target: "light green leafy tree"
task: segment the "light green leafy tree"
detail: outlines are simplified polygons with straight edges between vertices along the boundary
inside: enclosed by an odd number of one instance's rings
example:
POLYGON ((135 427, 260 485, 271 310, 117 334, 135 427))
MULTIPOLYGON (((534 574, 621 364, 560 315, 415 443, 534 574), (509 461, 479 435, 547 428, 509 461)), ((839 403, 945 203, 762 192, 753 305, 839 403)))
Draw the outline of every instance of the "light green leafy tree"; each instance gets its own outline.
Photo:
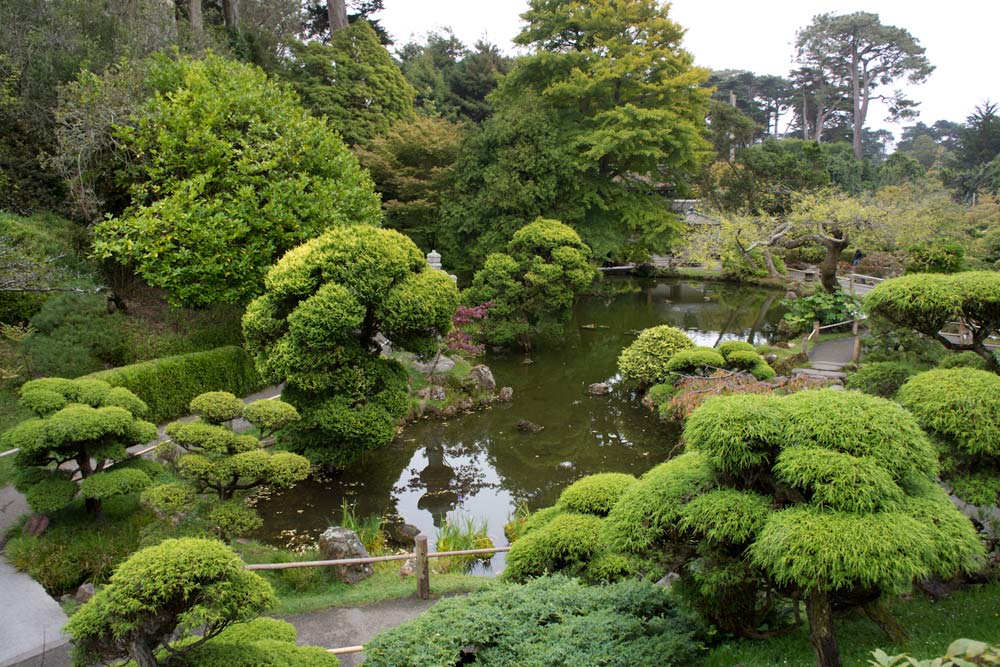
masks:
POLYGON ((102 500, 119 495, 137 493, 152 482, 142 470, 112 464, 128 457, 127 447, 152 441, 157 435, 155 425, 140 418, 148 412, 146 404, 125 388, 113 388, 105 382, 97 380, 71 380, 59 378, 43 378, 25 383, 21 389, 19 403, 37 416, 22 422, 0 436, 0 446, 3 450, 18 448, 15 460, 17 471, 16 486, 25 496, 30 507, 37 513, 45 514, 54 512, 71 503, 79 493, 85 500, 86 509, 95 514, 100 512, 102 500))
POLYGON ((259 292, 267 267, 285 251, 335 225, 379 224, 380 211, 371 180, 340 140, 324 122, 309 115, 293 92, 269 80, 262 70, 209 54, 204 60, 158 58, 152 67, 147 84, 158 93, 142 108, 137 126, 119 128, 119 137, 135 161, 125 176, 131 183, 131 204, 122 215, 105 220, 95 227, 94 251, 98 258, 111 258, 133 269, 149 283, 167 289, 172 303, 190 305, 244 301, 259 292))
POLYGON ((448 332, 458 301, 458 290, 447 273, 431 269, 414 243, 398 232, 363 226, 333 229, 287 253, 267 274, 264 293, 249 305, 243 320, 244 334, 262 375, 270 381, 287 383, 282 397, 297 408, 302 417, 282 434, 289 447, 319 464, 342 465, 370 449, 390 442, 408 407, 406 372, 398 362, 380 356, 376 335, 381 333, 397 348, 428 357, 438 350, 438 337, 448 332))

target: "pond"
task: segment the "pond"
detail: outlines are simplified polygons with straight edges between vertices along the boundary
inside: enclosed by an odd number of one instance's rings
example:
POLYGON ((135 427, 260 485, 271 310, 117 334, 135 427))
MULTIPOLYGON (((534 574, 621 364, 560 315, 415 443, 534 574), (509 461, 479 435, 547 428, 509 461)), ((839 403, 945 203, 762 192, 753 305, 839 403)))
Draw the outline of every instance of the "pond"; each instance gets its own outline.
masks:
MULTIPOLYGON (((639 475, 671 456, 678 442, 678 430, 662 425, 616 378, 616 358, 641 329, 666 323, 682 329, 700 345, 715 346, 719 341, 737 338, 759 343, 775 336, 782 292, 719 283, 677 279, 642 282, 622 277, 605 280, 606 295, 581 298, 560 346, 537 347, 531 354, 486 355, 498 385, 514 389, 514 402, 445 421, 424 420, 411 425, 388 447, 368 453, 363 460, 328 478, 308 481, 259 501, 258 508, 266 521, 259 537, 276 545, 310 542, 340 517, 342 502, 353 506, 359 516, 394 512, 429 536, 432 548, 437 529, 447 518, 484 520, 495 546, 507 545, 502 528, 521 502, 532 509, 553 504, 566 486, 584 475, 616 471, 639 475), (588 396, 584 389, 594 382, 610 382, 614 390, 607 396, 588 396), (519 431, 516 423, 523 418, 544 427, 536 433, 519 431)), ((494 570, 503 569, 502 553, 491 562, 494 570)))

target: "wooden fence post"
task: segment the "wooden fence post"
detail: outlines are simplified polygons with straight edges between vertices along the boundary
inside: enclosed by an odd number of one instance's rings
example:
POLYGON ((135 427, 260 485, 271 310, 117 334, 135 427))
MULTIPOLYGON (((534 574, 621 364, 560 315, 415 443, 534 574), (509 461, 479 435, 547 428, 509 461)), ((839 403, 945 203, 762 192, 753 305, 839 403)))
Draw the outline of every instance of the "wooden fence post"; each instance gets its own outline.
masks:
POLYGON ((852 324, 852 333, 854 336, 854 343, 852 356, 852 360, 855 364, 859 361, 861 349, 861 342, 859 332, 859 326, 857 318, 855 319, 852 324))
POLYGON ((849 291, 852 295, 855 294, 855 274, 853 270, 852 271, 850 275, 850 280, 849 284, 850 288, 849 291))
POLYGON ((415 547, 417 578, 417 592, 418 598, 425 600, 430 598, 429 577, 428 542, 426 535, 417 535, 415 538, 415 547))

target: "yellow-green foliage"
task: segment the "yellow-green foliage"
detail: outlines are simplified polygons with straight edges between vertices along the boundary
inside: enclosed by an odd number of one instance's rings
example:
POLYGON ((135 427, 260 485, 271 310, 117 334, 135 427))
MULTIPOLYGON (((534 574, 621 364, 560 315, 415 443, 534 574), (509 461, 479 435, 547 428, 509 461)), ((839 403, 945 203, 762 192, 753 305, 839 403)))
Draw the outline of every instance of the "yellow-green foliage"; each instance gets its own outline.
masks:
POLYGON ((253 402, 246 405, 243 410, 243 415, 248 421, 259 429, 263 435, 269 435, 299 419, 299 415, 295 407, 282 401, 270 400, 265 399, 253 402))
POLYGON ((698 347, 691 349, 684 349, 673 354, 665 366, 670 373, 689 373, 710 368, 722 368, 727 364, 722 355, 711 348, 698 347))
POLYGON ((679 329, 666 325, 662 325, 644 330, 631 345, 624 349, 618 359, 618 370, 625 379, 644 386, 652 385, 663 380, 670 374, 667 365, 673 355, 679 351, 695 347, 693 341, 679 329))
POLYGON ((240 500, 229 500, 217 504, 209 510, 206 517, 221 539, 227 541, 231 538, 249 533, 261 527, 263 522, 259 515, 253 509, 248 507, 240 500))
POLYGON ((150 406, 148 420, 159 423, 188 414, 191 399, 207 391, 223 390, 239 396, 245 396, 263 388, 263 383, 251 357, 240 347, 228 346, 206 351, 161 358, 90 374, 87 378, 98 379, 132 392, 150 406))
POLYGON ((772 500, 757 493, 732 489, 715 489, 699 495, 680 509, 680 528, 712 542, 734 544, 746 544, 753 540, 764 524, 772 508, 772 500))
POLYGON ((302 418, 282 434, 290 447, 322 464, 343 464, 366 450, 387 444, 408 407, 405 371, 395 362, 372 353, 376 331, 385 334, 395 346, 428 356, 437 350, 438 338, 449 330, 458 301, 458 291, 447 273, 430 269, 418 248, 406 237, 394 231, 364 226, 332 229, 287 253, 266 275, 264 293, 249 304, 243 320, 244 334, 261 373, 270 382, 286 382, 285 399, 296 407, 302 418))
POLYGON ((776 453, 776 444, 785 425, 779 399, 769 395, 744 394, 710 399, 688 417, 684 430, 684 437, 689 447, 698 450, 709 464, 723 472, 736 474, 772 461, 776 453))
POLYGON ((848 376, 846 383, 847 388, 886 398, 892 398, 907 379, 918 372, 912 365, 901 362, 874 362, 862 365, 859 369, 848 376))
POLYGON ((728 340, 719 344, 716 349, 728 362, 733 352, 757 352, 754 346, 748 342, 737 340, 728 340))
POLYGON ((585 477, 573 483, 560 494, 556 507, 563 511, 606 516, 621 496, 636 480, 634 476, 623 473, 602 473, 585 477))
POLYGON ((195 502, 195 491, 189 484, 177 482, 147 487, 140 496, 140 502, 163 518, 168 518, 189 511, 195 502))
MULTIPOLYGON (((87 479, 93 474, 90 461, 117 461, 127 458, 127 447, 148 442, 156 437, 156 427, 138 417, 146 413, 146 404, 124 389, 113 389, 108 383, 95 380, 70 380, 59 378, 45 378, 26 382, 21 391, 21 404, 40 416, 23 422, 0 435, 0 449, 19 448, 15 463, 19 471, 17 485, 36 512, 53 512, 74 498, 76 486, 57 466, 68 461, 87 462, 79 470, 87 499, 93 501, 119 494, 137 492, 151 481, 139 470, 119 470, 97 473, 91 481, 87 479)), ((89 504, 93 511, 99 511, 98 504, 89 504)))
POLYGON ((187 657, 187 664, 193 667, 336 667, 340 664, 338 658, 320 647, 296 645, 297 631, 288 621, 265 617, 231 625, 210 641, 192 650, 187 657))
POLYGON ((750 370, 751 374, 758 380, 767 380, 775 377, 776 373, 772 367, 761 358, 750 370))
POLYGON ((464 302, 473 306, 489 302, 493 304, 483 325, 483 335, 490 344, 503 346, 523 342, 523 338, 541 334, 556 336, 561 335, 565 323, 569 321, 576 295, 595 281, 596 273, 589 263, 591 251, 574 229, 556 220, 539 218, 515 232, 507 247, 507 253, 495 253, 488 256, 482 269, 474 276, 473 283, 463 295, 464 302))
POLYGON ((741 370, 749 370, 758 364, 762 362, 762 357, 754 350, 735 349, 731 351, 725 356, 726 366, 741 370))
POLYGON ((626 491, 611 511, 604 523, 602 537, 611 549, 618 551, 644 552, 674 533, 680 519, 682 506, 701 493, 711 488, 715 483, 711 469, 702 453, 688 452, 650 470, 626 491))
POLYGON ((1000 377, 990 372, 967 368, 930 370, 913 377, 900 388, 897 397, 901 404, 912 412, 924 428, 949 442, 959 451, 966 454, 1000 457, 1000 377))
POLYGON ((812 503, 838 510, 863 513, 896 508, 903 497, 902 489, 897 485, 889 471, 874 458, 854 456, 822 447, 801 446, 784 449, 778 456, 772 470, 778 479, 789 486, 810 492, 812 503))
POLYGON ((223 391, 214 391, 201 394, 192 399, 189 407, 192 414, 200 416, 202 420, 211 424, 220 424, 241 417, 243 413, 243 402, 232 393, 223 391))
POLYGON ((989 370, 987 362, 980 356, 974 352, 967 350, 961 352, 946 354, 936 366, 943 369, 964 367, 982 370, 989 370))
POLYGON ((600 547, 599 537, 602 521, 598 516, 568 513, 558 515, 543 526, 526 534, 514 544, 507 556, 507 566, 502 577, 511 580, 519 580, 561 570, 582 570, 590 558, 600 547))
POLYGON ((119 566, 107 585, 77 611, 65 628, 74 642, 74 660, 78 665, 127 659, 136 645, 150 651, 184 641, 195 627, 202 626, 205 634, 214 634, 231 624, 250 620, 275 605, 276 599, 270 585, 257 574, 244 570, 242 560, 225 545, 213 540, 187 538, 166 540, 157 545, 140 550, 119 566))

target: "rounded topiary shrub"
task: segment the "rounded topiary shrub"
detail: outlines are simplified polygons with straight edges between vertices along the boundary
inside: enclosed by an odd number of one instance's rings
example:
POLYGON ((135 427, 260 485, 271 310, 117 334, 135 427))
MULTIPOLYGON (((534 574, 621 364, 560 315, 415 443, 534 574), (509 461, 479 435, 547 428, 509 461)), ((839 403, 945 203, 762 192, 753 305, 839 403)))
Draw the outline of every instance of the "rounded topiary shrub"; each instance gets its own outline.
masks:
POLYGON ((737 352, 756 352, 756 351, 753 345, 745 341, 735 340, 728 340, 719 344, 716 349, 728 361, 732 353, 737 352))
POLYGON ((511 580, 522 580, 547 573, 565 570, 572 574, 581 570, 600 546, 599 538, 602 521, 598 516, 570 513, 558 515, 542 527, 527 533, 513 545, 507 556, 507 566, 502 577, 511 580))
POLYGON ((865 364, 847 378, 846 388, 890 399, 907 380, 918 372, 912 365, 901 362, 876 362, 865 364))
POLYGON ((937 366, 943 369, 964 367, 982 370, 989 370, 987 362, 981 356, 970 350, 948 354, 941 359, 937 366))
POLYGON ((211 424, 218 424, 242 417, 244 405, 241 399, 229 392, 221 391, 213 391, 201 394, 193 399, 190 404, 190 409, 192 413, 200 416, 202 420, 211 424))
POLYGON ((758 380, 767 380, 776 377, 777 373, 770 365, 761 358, 760 358, 756 364, 750 369, 750 373, 758 380))
POLYGON ((625 491, 636 482, 636 478, 631 475, 623 473, 602 473, 585 477, 573 483, 562 492, 557 503, 558 508, 565 511, 606 516, 611 509, 625 491))
POLYGON ((1000 456, 1000 377, 990 372, 967 368, 937 369, 918 374, 907 381, 897 393, 898 401, 915 415, 923 428, 953 444, 960 452, 972 455, 1000 456))
POLYGON ((726 366, 730 368, 749 371, 763 361, 762 357, 754 350, 735 350, 724 356, 726 360, 726 366))
POLYGON ((667 365, 673 355, 679 351, 694 348, 694 342, 680 330, 667 325, 663 325, 644 330, 631 345, 624 349, 618 360, 618 370, 626 380, 645 386, 653 385, 670 375, 667 365))
POLYGON ((697 372, 712 368, 722 368, 727 364, 722 355, 713 349, 704 347, 691 348, 676 352, 667 363, 666 367, 669 372, 682 374, 697 372))

